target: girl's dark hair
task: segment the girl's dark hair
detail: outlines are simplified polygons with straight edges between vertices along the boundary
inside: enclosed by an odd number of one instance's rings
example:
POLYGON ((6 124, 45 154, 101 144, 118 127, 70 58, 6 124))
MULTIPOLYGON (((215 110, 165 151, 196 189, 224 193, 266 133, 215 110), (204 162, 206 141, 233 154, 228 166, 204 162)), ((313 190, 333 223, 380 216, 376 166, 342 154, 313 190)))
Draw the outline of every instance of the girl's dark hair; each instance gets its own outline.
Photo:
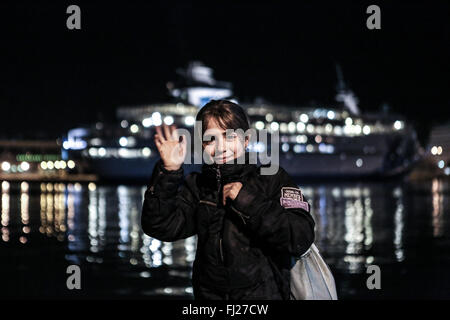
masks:
POLYGON ((242 107, 237 104, 227 100, 210 100, 206 105, 201 108, 196 117, 196 121, 202 121, 202 137, 207 128, 207 126, 209 119, 214 118, 222 129, 242 129, 245 133, 249 128, 249 121, 247 116, 245 112, 242 107))

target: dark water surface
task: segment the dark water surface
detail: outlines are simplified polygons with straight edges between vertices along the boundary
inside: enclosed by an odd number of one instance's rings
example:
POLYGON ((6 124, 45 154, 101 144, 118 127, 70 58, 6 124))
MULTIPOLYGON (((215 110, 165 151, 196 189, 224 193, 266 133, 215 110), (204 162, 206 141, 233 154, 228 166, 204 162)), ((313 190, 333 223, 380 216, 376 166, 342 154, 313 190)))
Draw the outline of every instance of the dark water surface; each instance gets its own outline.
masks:
MULTIPOLYGON (((2 182, 0 258, 2 297, 111 297, 124 298, 143 297, 163 299, 193 298, 190 280, 191 266, 195 255, 196 237, 171 243, 165 243, 144 235, 140 229, 140 216, 145 186, 45 183, 2 182), (68 290, 66 284, 67 277, 66 268, 73 263, 81 267, 81 290, 68 290)), ((450 298, 449 181, 437 180, 412 184, 400 181, 382 182, 358 182, 314 184, 300 184, 311 205, 312 214, 316 220, 316 243, 334 273, 339 299, 450 298), (381 290, 369 290, 366 285, 367 265, 377 264, 381 270, 381 290)))

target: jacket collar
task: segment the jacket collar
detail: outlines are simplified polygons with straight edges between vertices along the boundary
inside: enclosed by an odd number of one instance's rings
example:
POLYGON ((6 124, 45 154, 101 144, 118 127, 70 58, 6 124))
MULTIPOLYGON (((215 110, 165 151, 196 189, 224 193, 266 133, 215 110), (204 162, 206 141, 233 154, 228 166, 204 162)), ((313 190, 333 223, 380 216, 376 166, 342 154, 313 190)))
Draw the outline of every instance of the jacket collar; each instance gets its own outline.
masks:
POLYGON ((257 169, 257 164, 250 164, 249 157, 249 152, 245 152, 243 156, 239 159, 235 159, 234 163, 216 164, 202 164, 202 176, 209 182, 214 181, 216 184, 220 180, 222 186, 228 183, 233 182, 242 181, 244 178, 246 176, 257 169), (244 163, 238 163, 241 162, 243 157, 245 159, 244 163))

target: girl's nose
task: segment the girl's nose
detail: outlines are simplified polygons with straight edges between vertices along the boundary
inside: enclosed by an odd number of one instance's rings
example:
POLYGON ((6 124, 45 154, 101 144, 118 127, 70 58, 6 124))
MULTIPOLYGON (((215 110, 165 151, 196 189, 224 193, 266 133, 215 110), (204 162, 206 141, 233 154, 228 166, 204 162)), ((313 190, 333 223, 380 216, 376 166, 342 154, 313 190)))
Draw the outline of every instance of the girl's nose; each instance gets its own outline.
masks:
POLYGON ((224 153, 226 149, 225 146, 224 139, 220 138, 219 137, 217 145, 217 149, 219 153, 224 153))

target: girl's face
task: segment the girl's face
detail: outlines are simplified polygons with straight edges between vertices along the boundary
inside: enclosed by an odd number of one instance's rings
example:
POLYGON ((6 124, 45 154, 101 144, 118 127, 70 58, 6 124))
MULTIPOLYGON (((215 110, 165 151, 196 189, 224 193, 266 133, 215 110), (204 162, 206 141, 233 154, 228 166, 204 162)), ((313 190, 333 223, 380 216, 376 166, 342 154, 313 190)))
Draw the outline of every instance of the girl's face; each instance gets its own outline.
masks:
POLYGON ((236 132, 227 135, 226 130, 220 127, 216 120, 212 118, 210 118, 207 125, 207 129, 204 134, 203 148, 206 154, 208 154, 215 163, 220 164, 232 161, 245 153, 245 150, 248 145, 248 137, 241 136, 236 132))

